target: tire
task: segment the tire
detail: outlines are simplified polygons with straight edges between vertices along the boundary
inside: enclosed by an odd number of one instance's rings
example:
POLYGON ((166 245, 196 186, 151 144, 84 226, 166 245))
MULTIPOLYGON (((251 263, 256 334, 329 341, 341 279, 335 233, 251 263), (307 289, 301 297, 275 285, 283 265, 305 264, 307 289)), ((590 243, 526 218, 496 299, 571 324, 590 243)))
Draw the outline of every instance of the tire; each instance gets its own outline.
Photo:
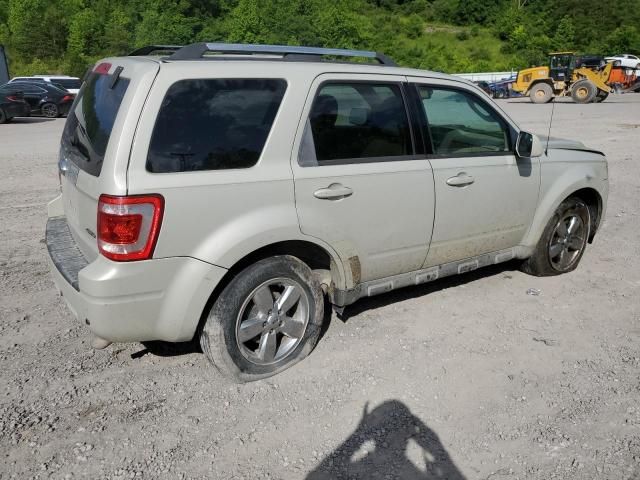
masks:
POLYGON ((532 256, 523 262, 521 269, 525 272, 537 276, 553 276, 573 271, 579 263, 585 251, 590 231, 590 214, 588 206, 578 197, 570 197, 561 203, 549 221, 540 239, 532 256))
POLYGON ((0 124, 4 124, 4 123, 8 122, 9 119, 8 118, 4 111, 1 108, 0 111, 0 124))
POLYGON ((48 118, 55 118, 59 117, 59 110, 57 105, 53 103, 48 102, 44 104, 43 104, 41 108, 42 115, 48 118))
POLYGON ((257 262, 241 271, 223 290, 209 311, 200 335, 200 342, 205 355, 222 375, 237 382, 249 382, 273 376, 292 366, 310 354, 319 338, 324 316, 324 297, 319 283, 308 266, 293 256, 275 256, 257 262), (278 312, 276 305, 288 290, 292 295, 286 297, 295 299, 295 294, 299 295, 297 300, 288 302, 289 310, 278 312), (243 338, 240 334, 245 327, 243 338))
POLYGON ((529 94, 530 100, 534 103, 539 104, 543 104, 547 103, 551 101, 554 95, 552 87, 546 83, 538 83, 530 90, 529 94))
POLYGON ((599 90, 595 101, 596 103, 600 103, 604 102, 609 95, 609 92, 606 92, 599 90))
POLYGON ((593 102, 595 100, 598 93, 598 88, 589 80, 584 79, 578 81, 573 84, 571 91, 571 96, 574 102, 581 104, 585 104, 593 102))

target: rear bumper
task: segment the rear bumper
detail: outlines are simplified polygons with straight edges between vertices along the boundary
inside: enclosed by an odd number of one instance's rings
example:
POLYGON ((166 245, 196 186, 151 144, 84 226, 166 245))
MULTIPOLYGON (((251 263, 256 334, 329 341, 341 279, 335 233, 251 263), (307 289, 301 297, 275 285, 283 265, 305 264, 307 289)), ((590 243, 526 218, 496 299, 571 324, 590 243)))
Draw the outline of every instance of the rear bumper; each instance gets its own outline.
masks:
POLYGON ((227 270, 192 258, 180 257, 133 262, 113 262, 101 256, 90 262, 83 258, 69 230, 64 216, 50 217, 47 224, 46 242, 49 253, 49 262, 54 282, 74 315, 99 337, 112 341, 121 342, 156 340, 173 341, 187 341, 192 339, 211 293, 227 270))

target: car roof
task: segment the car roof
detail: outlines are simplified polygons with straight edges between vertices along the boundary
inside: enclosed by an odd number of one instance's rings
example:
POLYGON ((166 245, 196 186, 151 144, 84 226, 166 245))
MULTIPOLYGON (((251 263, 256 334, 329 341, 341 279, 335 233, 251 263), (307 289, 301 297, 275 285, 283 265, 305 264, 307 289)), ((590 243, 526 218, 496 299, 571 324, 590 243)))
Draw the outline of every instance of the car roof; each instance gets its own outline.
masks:
POLYGON ((156 56, 114 57, 102 59, 98 63, 116 63, 124 61, 150 61, 158 64, 161 68, 165 66, 173 68, 182 66, 231 64, 235 65, 250 64, 256 72, 269 75, 282 76, 286 71, 311 73, 315 76, 327 73, 362 74, 373 74, 420 77, 452 81, 476 87, 474 83, 464 78, 440 72, 411 68, 352 62, 324 61, 290 61, 279 58, 271 58, 263 56, 253 56, 246 58, 235 56, 222 55, 190 60, 172 60, 166 57, 162 58, 156 56))
MULTIPOLYGON (((281 71, 302 69, 307 72, 312 71, 318 75, 325 73, 363 73, 423 77, 448 80, 475 86, 471 81, 439 72, 399 67, 394 61, 382 53, 369 51, 282 45, 271 45, 212 43, 201 42, 185 46, 165 45, 152 45, 138 49, 130 54, 127 59, 144 59, 164 64, 179 64, 183 65, 206 62, 252 62, 257 71, 270 70, 281 71), (378 61, 378 64, 349 61, 326 60, 327 56, 333 58, 339 57, 356 58, 365 58, 378 61), (171 54, 163 57, 152 56, 153 51, 171 54)), ((108 58, 99 62, 109 62, 108 58)))

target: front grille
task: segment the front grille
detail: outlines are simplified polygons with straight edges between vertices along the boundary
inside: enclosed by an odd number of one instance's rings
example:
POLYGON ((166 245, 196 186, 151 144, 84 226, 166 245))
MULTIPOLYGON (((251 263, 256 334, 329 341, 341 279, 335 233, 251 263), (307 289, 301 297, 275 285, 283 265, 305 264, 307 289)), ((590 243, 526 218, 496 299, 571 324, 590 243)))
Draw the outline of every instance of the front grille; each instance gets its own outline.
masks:
POLYGON ((78 272, 88 265, 88 262, 78 247, 71 233, 65 216, 56 217, 49 218, 47 222, 45 240, 49 254, 56 268, 73 288, 79 292, 78 272))

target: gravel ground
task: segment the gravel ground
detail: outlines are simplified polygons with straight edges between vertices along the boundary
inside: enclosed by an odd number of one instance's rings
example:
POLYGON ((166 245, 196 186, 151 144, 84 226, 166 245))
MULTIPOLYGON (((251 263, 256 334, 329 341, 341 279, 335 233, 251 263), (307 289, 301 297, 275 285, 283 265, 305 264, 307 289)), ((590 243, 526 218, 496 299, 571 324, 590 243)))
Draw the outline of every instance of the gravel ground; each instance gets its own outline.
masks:
MULTIPOLYGON (((508 264, 366 300, 350 307, 346 323, 334 317, 325 336, 308 359, 275 378, 246 385, 231 385, 217 376, 195 345, 115 344, 102 351, 91 350, 87 330, 72 318, 49 278, 43 241, 47 202, 57 194, 57 144, 64 120, 31 119, 0 126, 0 232, 0 478, 50 478, 391 479, 640 479, 640 165, 640 95, 611 96, 604 104, 578 105, 563 101, 556 105, 552 135, 579 139, 609 155, 611 190, 608 213, 602 229, 575 273, 553 278, 531 278, 508 264), (527 295, 529 288, 540 289, 539 296, 527 295)), ((500 103, 525 128, 546 135, 551 105, 531 105, 526 99, 500 103)))

